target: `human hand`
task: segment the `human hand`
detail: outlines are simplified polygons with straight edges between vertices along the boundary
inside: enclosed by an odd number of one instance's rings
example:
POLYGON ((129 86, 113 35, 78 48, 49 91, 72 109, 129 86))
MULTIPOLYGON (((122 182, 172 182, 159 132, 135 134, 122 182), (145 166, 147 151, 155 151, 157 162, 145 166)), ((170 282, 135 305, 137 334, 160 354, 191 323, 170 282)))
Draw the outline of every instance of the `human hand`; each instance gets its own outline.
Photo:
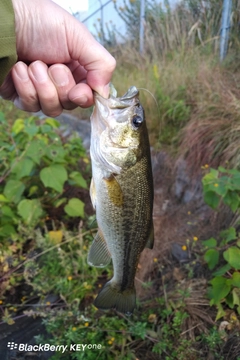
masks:
POLYGON ((93 98, 92 89, 104 97, 108 96, 109 91, 108 86, 116 64, 115 59, 97 42, 84 25, 63 9, 50 0, 12 0, 15 16, 16 45, 17 49, 18 61, 13 67, 0 88, 0 95, 5 99, 12 100, 16 106, 26 111, 35 112, 41 110, 48 116, 57 116, 65 109, 70 110, 78 106, 87 107, 93 105, 93 98))

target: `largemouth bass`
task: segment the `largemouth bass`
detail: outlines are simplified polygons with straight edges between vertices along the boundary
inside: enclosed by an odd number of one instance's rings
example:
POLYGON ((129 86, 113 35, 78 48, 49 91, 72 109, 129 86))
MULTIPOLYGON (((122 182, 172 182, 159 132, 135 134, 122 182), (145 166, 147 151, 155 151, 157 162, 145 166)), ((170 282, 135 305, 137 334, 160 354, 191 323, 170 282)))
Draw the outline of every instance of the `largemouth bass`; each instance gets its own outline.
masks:
POLYGON ((153 197, 153 184, 150 151, 149 141, 144 112, 138 97, 139 93, 135 86, 129 88, 126 94, 118 99, 116 91, 113 87, 108 100, 94 92, 95 105, 91 120, 91 143, 90 152, 92 163, 92 180, 90 190, 91 199, 96 212, 96 217, 98 225, 98 231, 95 237, 88 256, 88 263, 93 266, 100 267, 106 266, 112 259, 114 272, 113 278, 106 283, 94 301, 96 307, 102 309, 115 309, 121 313, 131 314, 135 308, 136 296, 134 281, 140 255, 145 247, 153 248, 153 223, 152 219, 153 197))

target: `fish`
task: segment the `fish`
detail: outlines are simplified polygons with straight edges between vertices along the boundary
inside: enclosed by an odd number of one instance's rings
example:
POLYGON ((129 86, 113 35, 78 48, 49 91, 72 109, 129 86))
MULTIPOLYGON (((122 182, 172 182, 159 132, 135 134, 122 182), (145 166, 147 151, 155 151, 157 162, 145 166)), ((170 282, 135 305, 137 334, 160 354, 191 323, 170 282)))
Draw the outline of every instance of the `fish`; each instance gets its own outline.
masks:
POLYGON ((117 97, 117 92, 112 85, 109 97, 107 99, 94 92, 94 99, 95 105, 91 118, 91 138, 90 153, 92 168, 92 178, 90 188, 90 195, 93 206, 96 212, 96 219, 98 226, 98 231, 90 248, 87 261, 89 265, 101 268, 107 266, 112 260, 114 273, 112 279, 103 286, 93 303, 99 309, 104 310, 113 309, 128 315, 132 314, 136 306, 136 292, 134 282, 140 256, 144 248, 153 248, 154 242, 154 235, 152 215, 153 207, 153 180, 149 140, 144 111, 139 99, 139 91, 134 85, 121 97, 117 97))

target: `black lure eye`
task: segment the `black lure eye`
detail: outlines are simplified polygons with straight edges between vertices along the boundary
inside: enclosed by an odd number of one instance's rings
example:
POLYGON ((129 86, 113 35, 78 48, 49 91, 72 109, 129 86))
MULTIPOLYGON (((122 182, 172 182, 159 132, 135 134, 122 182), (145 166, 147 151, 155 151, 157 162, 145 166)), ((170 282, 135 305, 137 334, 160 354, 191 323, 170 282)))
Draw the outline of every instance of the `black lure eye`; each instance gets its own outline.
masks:
POLYGON ((143 118, 137 115, 135 115, 132 119, 132 123, 135 128, 139 128, 142 124, 143 122, 143 118))

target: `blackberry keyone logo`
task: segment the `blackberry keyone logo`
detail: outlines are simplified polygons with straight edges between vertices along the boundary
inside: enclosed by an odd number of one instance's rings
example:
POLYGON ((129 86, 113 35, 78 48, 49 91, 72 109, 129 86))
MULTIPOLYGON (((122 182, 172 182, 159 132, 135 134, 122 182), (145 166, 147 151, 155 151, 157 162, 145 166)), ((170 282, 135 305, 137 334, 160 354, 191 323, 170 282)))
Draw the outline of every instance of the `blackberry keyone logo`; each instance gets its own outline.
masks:
POLYGON ((17 344, 13 342, 8 342, 7 345, 8 348, 10 348, 10 350, 14 350, 18 349, 18 344, 17 344))

